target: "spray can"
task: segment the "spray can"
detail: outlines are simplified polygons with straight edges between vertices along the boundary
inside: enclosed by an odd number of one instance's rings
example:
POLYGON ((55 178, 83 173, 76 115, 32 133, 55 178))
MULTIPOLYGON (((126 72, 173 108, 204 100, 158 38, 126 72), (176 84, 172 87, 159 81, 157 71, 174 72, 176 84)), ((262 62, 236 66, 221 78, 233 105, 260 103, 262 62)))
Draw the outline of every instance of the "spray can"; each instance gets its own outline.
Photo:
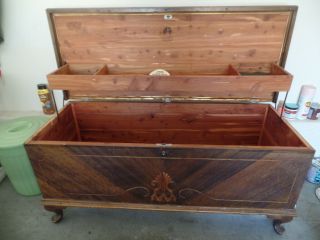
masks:
POLYGON ((53 103, 52 96, 49 90, 48 89, 46 84, 38 84, 37 87, 38 87, 38 91, 37 92, 41 102, 42 102, 42 108, 44 113, 48 115, 54 114, 55 112, 54 104, 53 103))
POLYGON ((308 113, 307 118, 311 120, 317 120, 320 116, 320 104, 318 103, 312 103, 310 109, 308 113))
POLYGON ((302 120, 306 119, 310 108, 311 104, 316 92, 316 87, 312 85, 303 85, 301 89, 299 98, 298 103, 299 108, 297 113, 296 118, 302 120))

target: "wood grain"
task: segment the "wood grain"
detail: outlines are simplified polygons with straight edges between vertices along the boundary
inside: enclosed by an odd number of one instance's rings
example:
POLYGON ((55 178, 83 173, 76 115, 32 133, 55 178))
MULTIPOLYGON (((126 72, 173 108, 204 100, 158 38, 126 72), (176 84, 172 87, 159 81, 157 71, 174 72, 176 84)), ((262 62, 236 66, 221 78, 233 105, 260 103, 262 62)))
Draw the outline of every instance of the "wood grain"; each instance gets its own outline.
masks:
POLYGON ((54 23, 61 54, 65 63, 100 63, 113 64, 110 71, 138 69, 145 69, 149 72, 155 68, 175 69, 174 64, 183 64, 185 69, 193 68, 196 73, 197 67, 205 65, 209 69, 212 64, 225 64, 253 62, 278 63, 284 41, 290 15, 287 11, 274 13, 270 12, 258 13, 252 12, 227 14, 218 12, 212 13, 172 13, 173 20, 164 20, 164 16, 171 13, 170 12, 149 14, 140 13, 132 14, 121 13, 115 14, 104 13, 94 14, 66 14, 58 13, 53 15, 54 23), (165 27, 169 27, 172 33, 164 32, 165 27))

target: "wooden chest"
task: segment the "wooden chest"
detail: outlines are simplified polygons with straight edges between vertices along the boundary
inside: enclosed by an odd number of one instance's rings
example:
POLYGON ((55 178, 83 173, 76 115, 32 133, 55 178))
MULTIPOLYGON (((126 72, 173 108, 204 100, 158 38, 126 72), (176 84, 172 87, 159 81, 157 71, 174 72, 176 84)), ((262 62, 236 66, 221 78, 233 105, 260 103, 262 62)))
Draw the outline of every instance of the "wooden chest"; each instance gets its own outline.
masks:
POLYGON ((43 203, 46 209, 56 212, 53 221, 59 221, 62 217, 62 208, 69 207, 117 208, 250 214, 264 214, 274 219, 275 230, 280 234, 284 230, 280 223, 289 222, 295 214, 295 205, 314 151, 279 115, 268 102, 276 102, 277 92, 289 90, 293 76, 283 69, 289 45, 297 7, 285 6, 270 7, 169 8, 165 9, 58 9, 48 11, 59 68, 48 76, 49 88, 63 91, 67 103, 60 113, 25 144, 43 194, 43 203), (171 76, 149 76, 150 72, 158 68, 167 70, 171 76))

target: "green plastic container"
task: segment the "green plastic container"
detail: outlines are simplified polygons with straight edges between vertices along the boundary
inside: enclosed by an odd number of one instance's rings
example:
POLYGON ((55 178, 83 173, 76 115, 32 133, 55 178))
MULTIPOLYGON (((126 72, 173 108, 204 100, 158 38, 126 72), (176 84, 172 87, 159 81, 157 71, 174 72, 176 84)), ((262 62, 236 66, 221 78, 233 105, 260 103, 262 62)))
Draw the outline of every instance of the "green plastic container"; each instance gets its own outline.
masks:
POLYGON ((25 141, 32 136, 37 129, 45 123, 48 119, 47 117, 39 116, 34 116, 30 117, 25 117, 12 120, 0 123, 0 162, 2 166, 3 166, 8 177, 16 191, 21 194, 27 196, 39 195, 41 193, 39 187, 35 178, 34 173, 24 146, 25 141))

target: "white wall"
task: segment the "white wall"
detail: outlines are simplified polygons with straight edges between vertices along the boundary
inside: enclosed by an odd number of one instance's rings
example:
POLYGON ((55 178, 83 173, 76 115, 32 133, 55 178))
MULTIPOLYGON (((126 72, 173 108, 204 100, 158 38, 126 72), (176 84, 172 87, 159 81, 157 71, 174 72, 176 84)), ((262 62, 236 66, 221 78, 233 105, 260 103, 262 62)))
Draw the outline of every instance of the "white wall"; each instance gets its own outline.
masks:
MULTIPOLYGON (((55 58, 50 35, 45 10, 46 8, 87 7, 114 7, 155 6, 163 7, 168 6, 193 6, 226 5, 274 5, 278 4, 299 5, 299 10, 296 25, 286 67, 295 77, 288 99, 290 101, 296 101, 301 84, 311 83, 316 85, 319 89, 316 100, 320 100, 320 75, 318 74, 320 67, 319 59, 320 57, 320 30, 319 26, 320 20, 320 0, 307 0, 303 1, 293 0, 280 1, 276 0, 249 0, 245 1, 233 0, 216 1, 210 0, 183 0, 160 0, 156 1, 144 0, 113 0, 103 1, 95 0, 87 1, 79 0, 75 1, 51 0, 26 0, 22 1, 16 0, 0 0, 2 3, 3 27, 5 42, 0 45, 0 63, 3 74, 2 80, 0 80, 0 110, 10 111, 33 110, 40 110, 40 104, 36 92, 36 83, 47 81, 45 75, 56 68, 55 58)), ((61 95, 57 95, 58 100, 61 100, 61 95)))

